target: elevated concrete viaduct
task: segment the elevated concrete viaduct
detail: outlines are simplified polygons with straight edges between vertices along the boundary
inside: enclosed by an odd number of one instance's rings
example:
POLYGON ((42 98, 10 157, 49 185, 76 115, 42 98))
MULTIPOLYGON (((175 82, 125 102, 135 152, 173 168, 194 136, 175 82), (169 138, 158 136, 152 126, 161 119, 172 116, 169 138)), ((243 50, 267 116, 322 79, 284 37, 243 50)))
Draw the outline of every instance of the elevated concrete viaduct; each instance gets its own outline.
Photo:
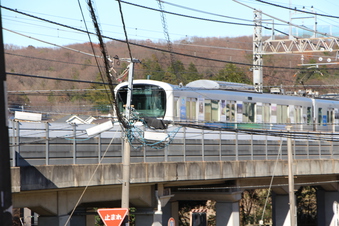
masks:
MULTIPOLYGON (((288 225, 287 160, 243 160, 245 161, 182 162, 131 163, 131 172, 130 206, 136 207, 136 225, 152 225, 157 206, 156 190, 162 199, 170 199, 167 203, 163 201, 162 216, 163 225, 167 224, 168 218, 172 216, 178 220, 178 201, 187 200, 216 200, 217 226, 239 226, 239 209, 238 202, 244 188, 255 188, 268 187, 271 180, 271 175, 275 175, 272 186, 274 193, 273 200, 274 226, 288 225)), ((122 164, 116 163, 114 164, 59 165, 12 167, 12 178, 13 206, 20 208, 27 207, 39 214, 39 225, 58 226, 64 225, 76 205, 77 207, 68 226, 94 225, 94 214, 88 211, 89 207, 120 207, 122 170, 122 164), (87 185, 87 191, 82 194, 87 185)), ((301 185, 313 185, 321 187, 318 197, 318 225, 331 225, 335 221, 332 205, 334 201, 339 201, 338 183, 339 165, 339 160, 327 159, 295 160, 295 182, 296 188, 301 185)))

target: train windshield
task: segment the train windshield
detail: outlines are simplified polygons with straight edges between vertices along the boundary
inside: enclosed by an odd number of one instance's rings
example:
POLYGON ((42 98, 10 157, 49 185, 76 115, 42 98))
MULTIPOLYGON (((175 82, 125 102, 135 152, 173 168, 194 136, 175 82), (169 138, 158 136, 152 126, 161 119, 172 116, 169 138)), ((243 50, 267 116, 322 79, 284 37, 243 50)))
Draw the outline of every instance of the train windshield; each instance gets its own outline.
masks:
MULTIPOLYGON (((134 85, 133 84, 132 100, 131 104, 134 108, 139 114, 139 117, 150 117, 163 118, 165 114, 166 104, 166 94, 164 90, 160 87, 152 85, 138 84, 134 85)), ((126 105, 127 93, 127 85, 119 89, 117 93, 117 99, 120 113, 124 111, 124 105, 126 105)))

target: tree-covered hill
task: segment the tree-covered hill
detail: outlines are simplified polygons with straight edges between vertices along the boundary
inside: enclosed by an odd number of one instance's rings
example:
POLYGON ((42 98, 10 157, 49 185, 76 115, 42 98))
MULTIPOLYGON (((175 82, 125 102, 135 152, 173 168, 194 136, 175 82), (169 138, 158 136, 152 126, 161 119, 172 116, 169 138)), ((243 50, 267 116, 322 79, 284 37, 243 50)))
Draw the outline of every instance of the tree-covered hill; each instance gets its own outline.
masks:
MULTIPOLYGON (((5 45, 6 72, 15 74, 7 74, 7 84, 9 104, 15 106, 19 105, 40 111, 60 113, 65 112, 69 113, 92 110, 97 106, 102 111, 103 107, 109 105, 107 95, 97 90, 105 87, 93 84, 57 80, 61 79, 67 79, 87 81, 101 81, 99 70, 104 71, 102 58, 95 58, 89 55, 93 53, 90 43, 68 45, 63 48, 40 48, 32 46, 25 47, 9 45, 5 45), (46 79, 31 77, 26 75, 49 77, 53 79, 46 79)), ((170 53, 158 50, 167 50, 167 43, 155 42, 148 40, 139 41, 131 40, 131 52, 133 57, 139 59, 142 63, 135 65, 135 79, 147 78, 164 81, 174 84, 187 83, 194 80, 201 79, 223 80, 237 82, 251 83, 252 79, 251 65, 252 61, 252 36, 230 38, 207 38, 193 37, 175 41, 173 45, 173 54, 171 59, 170 53)), ((323 69, 311 70, 296 69, 301 62, 300 55, 284 55, 264 55, 264 66, 274 66, 264 68, 264 86, 273 86, 303 84, 332 84, 336 82, 336 71, 323 69)), ((108 54, 113 58, 128 58, 129 54, 125 43, 110 41, 106 43, 108 54)), ((116 83, 127 79, 121 73, 126 69, 127 63, 116 59, 114 63, 113 78, 119 78, 116 83)), ((99 45, 93 44, 95 55, 101 56, 99 45)), ((304 56, 304 62, 313 60, 314 56, 310 54, 304 56)))

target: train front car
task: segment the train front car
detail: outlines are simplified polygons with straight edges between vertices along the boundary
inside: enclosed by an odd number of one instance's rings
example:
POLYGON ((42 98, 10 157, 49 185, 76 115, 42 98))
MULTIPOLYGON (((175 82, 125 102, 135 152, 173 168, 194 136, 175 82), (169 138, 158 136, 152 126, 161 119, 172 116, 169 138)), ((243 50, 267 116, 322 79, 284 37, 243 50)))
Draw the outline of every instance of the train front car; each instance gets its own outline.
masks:
MULTIPOLYGON (((166 83, 157 81, 149 80, 133 80, 133 87, 131 103, 133 111, 139 118, 144 119, 153 119, 173 121, 173 108, 172 104, 173 94, 173 90, 174 86, 166 83)), ((116 100, 118 103, 119 111, 124 113, 127 99, 128 84, 129 83, 125 82, 120 84, 115 88, 116 100)))

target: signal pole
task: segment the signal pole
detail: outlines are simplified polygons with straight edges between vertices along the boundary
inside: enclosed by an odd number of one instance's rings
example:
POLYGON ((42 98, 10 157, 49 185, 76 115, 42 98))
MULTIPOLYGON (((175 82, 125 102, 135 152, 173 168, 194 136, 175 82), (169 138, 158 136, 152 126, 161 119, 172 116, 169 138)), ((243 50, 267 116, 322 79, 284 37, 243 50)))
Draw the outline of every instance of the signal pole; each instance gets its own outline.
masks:
POLYGON ((1 9, 0 11, 0 113, 1 111, 0 118, 0 174, 0 205, 1 209, 0 218, 1 225, 6 226, 12 226, 12 207, 11 184, 10 159, 8 127, 7 106, 6 82, 5 60, 2 27, 2 22, 1 9))

